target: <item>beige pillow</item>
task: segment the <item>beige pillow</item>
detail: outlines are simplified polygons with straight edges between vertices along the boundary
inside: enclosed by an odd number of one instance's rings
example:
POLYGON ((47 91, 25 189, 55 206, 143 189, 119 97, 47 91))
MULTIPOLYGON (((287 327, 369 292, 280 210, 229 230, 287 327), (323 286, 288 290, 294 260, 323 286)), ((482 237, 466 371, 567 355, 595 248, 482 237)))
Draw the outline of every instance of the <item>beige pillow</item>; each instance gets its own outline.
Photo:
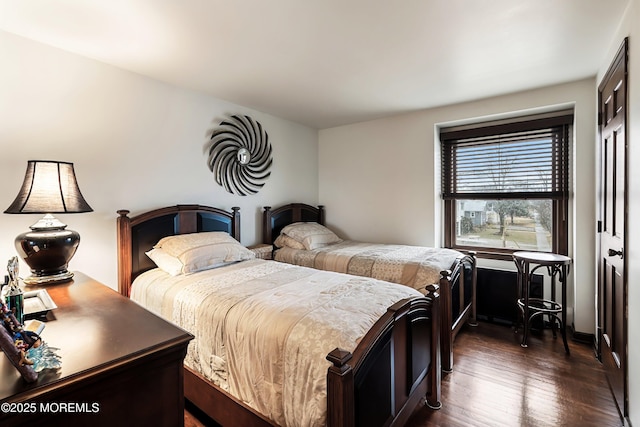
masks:
POLYGON ((336 234, 324 226, 314 222, 299 222, 288 225, 282 229, 282 233, 303 244, 306 250, 311 250, 329 244, 343 241, 336 234))
POLYGON ((176 258, 182 263, 182 273, 187 274, 207 269, 215 268, 228 263, 251 259, 255 259, 255 254, 225 232, 204 232, 202 233, 197 233, 169 236, 162 239, 154 246, 154 249, 162 248, 167 254, 176 258))
POLYGON ((176 276, 181 274, 183 266, 179 259, 168 254, 161 248, 155 248, 145 253, 156 265, 159 268, 172 276, 176 276))
POLYGON ((305 249, 305 246, 301 243, 286 235, 280 234, 274 242, 274 245, 279 248, 286 247, 303 250, 305 249))

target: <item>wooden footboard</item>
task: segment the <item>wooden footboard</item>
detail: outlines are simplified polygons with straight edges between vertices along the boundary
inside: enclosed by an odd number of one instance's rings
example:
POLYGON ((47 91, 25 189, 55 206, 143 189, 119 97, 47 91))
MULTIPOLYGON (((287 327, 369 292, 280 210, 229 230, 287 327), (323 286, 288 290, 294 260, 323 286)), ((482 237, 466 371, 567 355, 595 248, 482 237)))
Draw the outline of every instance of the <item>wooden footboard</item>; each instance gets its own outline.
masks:
MULTIPOLYGON (((426 297, 403 300, 390 307, 363 338, 353 353, 337 348, 330 352, 326 358, 333 364, 327 372, 327 427, 384 426, 400 426, 405 424, 419 403, 425 401, 428 406, 434 409, 441 408, 440 328, 440 299, 437 285, 430 285, 426 297)), ((223 426, 230 425, 240 425, 254 427, 264 427, 273 425, 268 419, 210 383, 197 373, 185 367, 185 397, 223 426)))
POLYGON ((440 287, 441 305, 441 343, 442 371, 451 372, 453 368, 453 341, 465 322, 472 326, 476 326, 476 287, 477 281, 476 252, 469 252, 469 254, 458 258, 451 270, 441 271, 440 287))
POLYGON ((400 301, 391 307, 362 340, 353 354, 339 349, 332 351, 326 358, 334 364, 328 369, 327 382, 328 427, 386 426, 404 425, 419 402, 426 400, 427 404, 434 409, 440 408, 440 381, 441 377, 439 344, 440 328, 439 298, 436 285, 429 285, 426 297, 400 301))

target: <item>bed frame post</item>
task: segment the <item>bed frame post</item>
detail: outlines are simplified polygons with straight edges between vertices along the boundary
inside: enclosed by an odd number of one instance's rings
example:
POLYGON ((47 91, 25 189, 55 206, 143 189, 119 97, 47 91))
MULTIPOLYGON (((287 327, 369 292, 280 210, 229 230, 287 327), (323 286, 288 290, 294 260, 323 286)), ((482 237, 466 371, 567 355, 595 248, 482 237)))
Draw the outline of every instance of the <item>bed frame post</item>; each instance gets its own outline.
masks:
POLYGON ((354 381, 354 373, 352 368, 347 362, 353 357, 350 352, 336 348, 327 355, 327 359, 333 364, 328 370, 327 377, 327 427, 355 427, 355 422, 354 381))
POLYGON ((322 225, 325 225, 325 214, 324 205, 318 205, 318 220, 317 222, 322 225))
POLYGON ((440 281, 440 294, 444 302, 442 305, 442 332, 441 336, 442 344, 442 370, 447 373, 452 372, 453 366, 453 341, 465 322, 471 326, 477 326, 477 260, 475 251, 470 251, 467 255, 459 257, 454 270, 444 270, 440 272, 441 276, 440 281), (459 304, 457 318, 453 320, 452 292, 456 282, 458 287, 459 304), (465 286, 467 279, 471 280, 471 298, 470 305, 466 303, 468 297, 465 286), (469 278, 464 266, 469 266, 471 271, 469 278))
POLYGON ((452 372, 453 360, 453 337, 451 329, 452 321, 452 307, 451 303, 452 299, 452 292, 451 288, 452 274, 452 270, 441 270, 440 289, 440 294, 443 300, 450 303, 443 304, 442 311, 441 334, 441 340, 442 352, 441 356, 442 370, 448 373, 452 372))
POLYGON ((118 289, 121 294, 128 297, 130 292, 132 271, 132 259, 131 255, 132 251, 131 242, 131 230, 130 219, 127 215, 131 212, 128 210, 118 210, 119 217, 117 219, 117 241, 121 243, 118 246, 117 262, 118 264, 118 289))
POLYGON ((240 207, 232 207, 232 230, 232 234, 235 238, 236 240, 240 241, 241 237, 240 230, 240 207))
POLYGON ((472 263, 472 299, 471 316, 468 323, 472 326, 477 326, 477 290, 477 251, 469 251, 469 255, 471 259, 472 263))
MULTIPOLYGON (((427 406, 433 409, 439 409, 442 407, 441 398, 441 374, 442 369, 441 341, 442 337, 441 330, 441 309, 439 289, 439 285, 428 285, 426 288, 426 297, 431 299, 431 333, 432 337, 431 344, 431 372, 428 374, 429 378, 428 391, 426 397, 426 402, 427 406)), ((449 336, 452 334, 446 334, 449 336)))
POLYGON ((266 244, 272 244, 273 241, 272 236, 271 213, 271 206, 264 206, 263 219, 263 238, 262 242, 266 244))

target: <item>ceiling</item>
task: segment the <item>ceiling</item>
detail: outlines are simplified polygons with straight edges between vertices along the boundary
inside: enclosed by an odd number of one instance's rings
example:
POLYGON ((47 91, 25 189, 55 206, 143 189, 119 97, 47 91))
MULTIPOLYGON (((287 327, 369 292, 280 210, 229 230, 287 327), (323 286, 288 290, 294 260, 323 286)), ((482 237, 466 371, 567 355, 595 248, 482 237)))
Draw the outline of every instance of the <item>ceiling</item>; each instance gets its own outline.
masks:
POLYGON ((605 57, 628 0, 189 0, 0 0, 0 29, 172 84, 210 94, 216 97, 319 129, 337 126, 415 110, 467 101, 595 76, 605 57))

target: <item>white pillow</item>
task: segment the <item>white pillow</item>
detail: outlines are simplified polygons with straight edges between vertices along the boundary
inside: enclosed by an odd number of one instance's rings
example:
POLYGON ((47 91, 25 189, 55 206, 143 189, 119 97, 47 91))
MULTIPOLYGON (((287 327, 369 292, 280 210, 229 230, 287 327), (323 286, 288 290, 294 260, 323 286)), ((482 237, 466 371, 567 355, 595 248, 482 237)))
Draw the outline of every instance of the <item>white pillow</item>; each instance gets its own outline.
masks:
POLYGON ((281 233, 286 235, 304 245, 305 249, 312 250, 333 243, 341 242, 342 240, 333 232, 324 226, 314 222, 298 222, 286 226, 282 229, 281 233))
POLYGON ((187 274, 207 269, 215 268, 225 264, 245 260, 254 259, 256 254, 243 246, 226 232, 204 232, 202 233, 197 233, 169 236, 162 239, 154 246, 154 249, 162 248, 167 254, 178 259, 182 265, 181 272, 187 274))

